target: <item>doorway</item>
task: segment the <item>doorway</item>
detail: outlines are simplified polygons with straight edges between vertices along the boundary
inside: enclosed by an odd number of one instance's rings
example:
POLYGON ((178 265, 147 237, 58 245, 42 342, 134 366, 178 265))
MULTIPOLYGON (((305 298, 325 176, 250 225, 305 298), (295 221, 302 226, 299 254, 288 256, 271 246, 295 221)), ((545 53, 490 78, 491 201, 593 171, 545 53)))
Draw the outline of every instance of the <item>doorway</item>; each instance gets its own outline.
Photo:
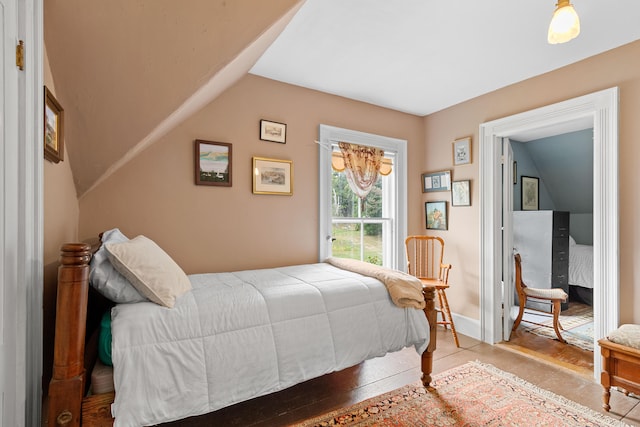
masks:
MULTIPOLYGON (((480 127, 481 270, 480 285, 481 298, 480 305, 481 340, 493 344, 503 340, 502 291, 503 263, 507 265, 502 256, 503 242, 502 217, 510 213, 502 210, 502 139, 528 131, 554 132, 559 133, 592 126, 594 130, 593 148, 594 152, 594 295, 593 299, 594 319, 594 341, 617 327, 619 322, 619 265, 618 252, 619 242, 618 215, 618 87, 605 90, 483 124, 480 127)), ((601 360, 594 351, 594 378, 601 369, 601 360)), ((509 314, 511 301, 507 297, 504 301, 504 312, 509 314)), ((508 225, 504 231, 504 239, 511 239, 512 231, 508 225)))

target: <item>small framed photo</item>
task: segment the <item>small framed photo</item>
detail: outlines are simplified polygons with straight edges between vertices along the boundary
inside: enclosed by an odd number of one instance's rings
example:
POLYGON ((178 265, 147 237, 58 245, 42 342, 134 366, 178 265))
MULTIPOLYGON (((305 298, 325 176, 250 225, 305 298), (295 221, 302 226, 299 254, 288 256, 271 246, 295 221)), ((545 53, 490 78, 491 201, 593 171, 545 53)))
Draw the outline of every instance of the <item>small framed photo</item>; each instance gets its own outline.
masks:
POLYGON ((539 210, 539 178, 535 177, 521 176, 521 190, 522 206, 522 210, 539 210))
POLYGON ((195 140, 195 154, 194 152, 195 165, 194 169, 195 173, 195 185, 222 186, 232 187, 232 145, 228 143, 217 142, 201 140, 195 140))
POLYGON ((447 230, 447 201, 434 201, 432 202, 425 202, 426 222, 426 229, 441 230, 447 230))
POLYGON ((44 88, 44 156, 48 160, 57 163, 64 160, 64 110, 46 86, 44 88))
POLYGON ((471 137, 466 137, 453 141, 453 161, 454 165, 471 164, 471 137))
POLYGON ((446 191, 450 190, 451 177, 450 179, 450 171, 438 171, 440 172, 427 173, 421 174, 422 181, 423 193, 427 192, 446 191))
POLYGON ((281 143, 286 143, 286 124, 280 123, 264 120, 260 120, 260 139, 266 141, 281 143))
POLYGON ((463 180, 461 181, 452 181, 452 191, 451 193, 452 197, 452 206, 470 206, 470 180, 463 180))
POLYGON ((257 157, 253 157, 253 194, 293 195, 293 162, 290 160, 281 160, 257 157))

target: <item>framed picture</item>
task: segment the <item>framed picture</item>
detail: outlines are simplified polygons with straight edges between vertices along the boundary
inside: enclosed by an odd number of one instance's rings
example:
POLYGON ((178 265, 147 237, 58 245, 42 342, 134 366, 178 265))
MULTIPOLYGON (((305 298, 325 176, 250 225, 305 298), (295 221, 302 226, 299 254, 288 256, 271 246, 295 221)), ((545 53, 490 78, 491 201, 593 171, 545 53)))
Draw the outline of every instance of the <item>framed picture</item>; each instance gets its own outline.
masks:
POLYGON ((454 165, 471 164, 471 137, 466 137, 461 139, 455 140, 453 143, 453 161, 454 165))
POLYGON ((44 157, 48 160, 57 163, 64 160, 64 154, 63 150, 64 144, 64 111, 51 92, 44 86, 44 96, 45 100, 44 107, 44 157))
POLYGON ((470 206, 470 180, 464 180, 460 181, 452 181, 452 206, 470 206))
POLYGON ((195 154, 194 152, 195 165, 194 169, 195 173, 195 185, 222 186, 232 187, 232 145, 228 143, 217 142, 201 140, 195 140, 195 154))
POLYGON ((260 139, 266 141, 276 142, 281 143, 286 143, 286 124, 280 123, 264 120, 260 120, 260 139))
POLYGON ((450 171, 442 171, 438 172, 430 173, 425 173, 421 175, 422 180, 423 192, 449 191, 450 189, 451 178, 450 171))
POLYGON ((257 157, 253 157, 253 194, 293 195, 293 162, 289 160, 280 160, 257 157))
POLYGON ((539 178, 525 176, 521 176, 521 188, 522 206, 522 210, 539 210, 539 178))
POLYGON ((432 202, 425 202, 426 222, 426 229, 443 230, 447 230, 447 210, 446 201, 436 201, 432 202))

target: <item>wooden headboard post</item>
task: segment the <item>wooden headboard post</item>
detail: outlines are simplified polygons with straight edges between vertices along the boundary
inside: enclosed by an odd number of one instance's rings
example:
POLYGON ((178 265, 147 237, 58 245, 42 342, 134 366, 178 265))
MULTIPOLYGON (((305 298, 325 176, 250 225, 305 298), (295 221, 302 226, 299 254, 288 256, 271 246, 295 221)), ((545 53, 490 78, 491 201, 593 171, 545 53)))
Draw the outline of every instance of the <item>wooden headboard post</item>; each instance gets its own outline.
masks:
POLYGON ((54 358, 53 373, 49 388, 49 405, 48 426, 52 427, 63 426, 80 426, 81 406, 84 391, 85 372, 84 361, 84 355, 88 293, 89 263, 91 256, 91 246, 83 243, 69 243, 62 246, 58 274, 54 358))
POLYGON ((430 331, 430 341, 427 348, 422 354, 421 359, 422 382, 425 387, 429 386, 432 380, 431 375, 433 367, 433 354, 436 349, 437 327, 437 313, 435 309, 435 296, 436 292, 434 286, 423 286, 423 293, 426 305, 424 309, 425 316, 426 316, 429 323, 430 331))

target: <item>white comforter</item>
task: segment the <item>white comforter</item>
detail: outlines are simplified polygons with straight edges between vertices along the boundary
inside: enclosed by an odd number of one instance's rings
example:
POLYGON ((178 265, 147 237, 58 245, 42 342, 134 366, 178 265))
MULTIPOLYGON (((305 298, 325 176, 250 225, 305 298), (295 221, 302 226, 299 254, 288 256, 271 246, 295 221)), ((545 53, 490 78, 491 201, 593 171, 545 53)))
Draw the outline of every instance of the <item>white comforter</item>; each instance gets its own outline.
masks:
POLYGON ((594 286, 593 253, 593 246, 587 245, 576 244, 569 247, 569 285, 578 286, 592 289, 594 286))
POLYGON ((321 375, 357 364, 364 360, 413 345, 422 354, 428 343, 430 329, 422 310, 396 307, 392 302, 384 285, 376 279, 340 269, 325 263, 272 269, 196 275, 189 276, 194 289, 178 299, 173 310, 148 302, 118 305, 112 309, 112 351, 116 397, 112 407, 116 426, 135 426, 153 424, 210 412, 241 401, 273 392, 321 375))

